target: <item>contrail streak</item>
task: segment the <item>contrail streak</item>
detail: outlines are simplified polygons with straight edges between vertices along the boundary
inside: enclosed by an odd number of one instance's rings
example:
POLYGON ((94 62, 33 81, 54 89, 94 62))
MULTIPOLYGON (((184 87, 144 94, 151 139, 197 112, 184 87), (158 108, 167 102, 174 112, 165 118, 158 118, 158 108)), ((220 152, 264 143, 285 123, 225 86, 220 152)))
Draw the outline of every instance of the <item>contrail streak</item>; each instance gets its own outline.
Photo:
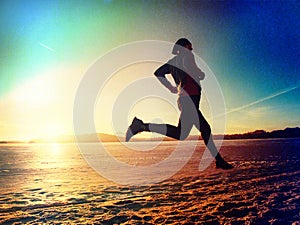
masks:
POLYGON ((39 45, 40 45, 45 48, 53 52, 54 52, 56 51, 52 48, 40 42, 39 41, 39 45))
POLYGON ((257 100, 248 104, 232 109, 226 112, 225 114, 230 114, 228 113, 236 112, 249 107, 265 101, 278 96, 286 93, 296 89, 300 87, 300 85, 296 86, 289 88, 284 89, 278 92, 272 94, 268 96, 257 100))

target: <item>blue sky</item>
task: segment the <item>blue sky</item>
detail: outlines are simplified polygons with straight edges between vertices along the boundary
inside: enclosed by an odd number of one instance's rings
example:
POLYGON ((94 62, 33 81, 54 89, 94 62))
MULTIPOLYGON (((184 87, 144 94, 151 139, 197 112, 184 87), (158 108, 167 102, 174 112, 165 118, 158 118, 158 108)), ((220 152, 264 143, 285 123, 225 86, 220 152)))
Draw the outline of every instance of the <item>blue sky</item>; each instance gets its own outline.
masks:
MULTIPOLYGON (((119 45, 142 40, 158 40, 174 42, 181 37, 187 37, 192 41, 195 54, 199 55, 209 66, 217 77, 223 92, 228 112, 227 133, 246 132, 255 129, 283 129, 288 126, 299 126, 300 94, 300 5, 299 1, 228 1, 224 2, 206 1, 51 1, 44 1, 0 1, 0 20, 1 43, 0 52, 0 92, 1 106, 0 128, 3 138, 25 138, 30 129, 28 124, 32 124, 30 116, 49 112, 49 125, 42 117, 35 122, 41 124, 33 128, 30 137, 38 135, 45 126, 58 127, 66 119, 53 116, 56 108, 62 105, 72 105, 74 90, 63 90, 63 84, 69 83, 76 87, 82 74, 95 59, 119 45), (39 86, 47 85, 52 87, 53 98, 45 93, 38 89, 34 93, 44 98, 44 102, 52 100, 49 108, 37 109, 43 100, 38 101, 36 96, 32 102, 24 92, 34 84, 41 82, 39 86), (25 95, 27 100, 18 101, 12 96, 25 95), (22 115, 22 107, 26 108, 28 115, 22 115)), ((48 129, 54 132, 70 132, 69 128, 48 129)), ((71 110, 65 109, 64 117, 70 118, 71 110)), ((70 123, 62 127, 71 127, 70 123)), ((110 132, 104 129, 99 131, 110 132)))

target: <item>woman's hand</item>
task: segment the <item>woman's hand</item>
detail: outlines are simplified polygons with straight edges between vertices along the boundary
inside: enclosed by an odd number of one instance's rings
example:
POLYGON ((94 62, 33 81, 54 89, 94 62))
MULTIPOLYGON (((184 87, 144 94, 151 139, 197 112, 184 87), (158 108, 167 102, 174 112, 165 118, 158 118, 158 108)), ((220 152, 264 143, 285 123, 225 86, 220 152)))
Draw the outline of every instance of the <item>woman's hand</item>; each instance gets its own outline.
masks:
POLYGON ((178 92, 178 91, 177 87, 171 86, 167 89, 169 89, 171 93, 177 94, 178 92))

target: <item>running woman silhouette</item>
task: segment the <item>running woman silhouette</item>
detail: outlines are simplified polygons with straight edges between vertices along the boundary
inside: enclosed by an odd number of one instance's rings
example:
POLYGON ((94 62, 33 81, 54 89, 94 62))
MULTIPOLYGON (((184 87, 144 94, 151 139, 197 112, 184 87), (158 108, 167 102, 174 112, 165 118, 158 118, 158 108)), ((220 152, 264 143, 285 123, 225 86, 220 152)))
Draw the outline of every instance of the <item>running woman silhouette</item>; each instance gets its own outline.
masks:
POLYGON ((160 67, 153 73, 158 79, 171 93, 178 94, 178 105, 180 112, 180 118, 177 126, 166 124, 145 123, 141 120, 135 117, 133 120, 126 133, 126 141, 130 141, 131 137, 141 132, 153 132, 157 133, 180 140, 186 139, 194 124, 198 130, 199 130, 204 141, 210 152, 215 159, 216 165, 217 168, 226 169, 232 169, 233 167, 222 158, 215 145, 212 136, 210 126, 199 109, 201 94, 201 89, 200 80, 205 79, 205 74, 200 70, 196 64, 194 56, 192 52, 193 48, 191 42, 185 38, 180 38, 174 45, 172 52, 176 56, 160 67), (176 87, 171 84, 166 77, 166 74, 171 74, 176 84, 176 87))

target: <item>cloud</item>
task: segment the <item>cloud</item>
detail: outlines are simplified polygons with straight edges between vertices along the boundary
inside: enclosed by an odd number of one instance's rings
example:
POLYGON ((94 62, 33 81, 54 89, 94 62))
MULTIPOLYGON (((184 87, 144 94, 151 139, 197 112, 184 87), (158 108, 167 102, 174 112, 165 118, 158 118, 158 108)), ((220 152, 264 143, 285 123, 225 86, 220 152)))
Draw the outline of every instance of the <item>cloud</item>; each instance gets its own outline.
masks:
POLYGON ((46 45, 41 42, 38 42, 39 45, 53 52, 54 52, 56 51, 52 48, 46 45))
POLYGON ((226 112, 226 114, 230 114, 231 113, 240 111, 246 108, 248 108, 252 106, 260 103, 273 98, 281 95, 292 91, 300 87, 300 85, 299 85, 292 87, 281 90, 270 95, 263 98, 257 100, 248 104, 246 104, 242 106, 232 109, 226 112))

